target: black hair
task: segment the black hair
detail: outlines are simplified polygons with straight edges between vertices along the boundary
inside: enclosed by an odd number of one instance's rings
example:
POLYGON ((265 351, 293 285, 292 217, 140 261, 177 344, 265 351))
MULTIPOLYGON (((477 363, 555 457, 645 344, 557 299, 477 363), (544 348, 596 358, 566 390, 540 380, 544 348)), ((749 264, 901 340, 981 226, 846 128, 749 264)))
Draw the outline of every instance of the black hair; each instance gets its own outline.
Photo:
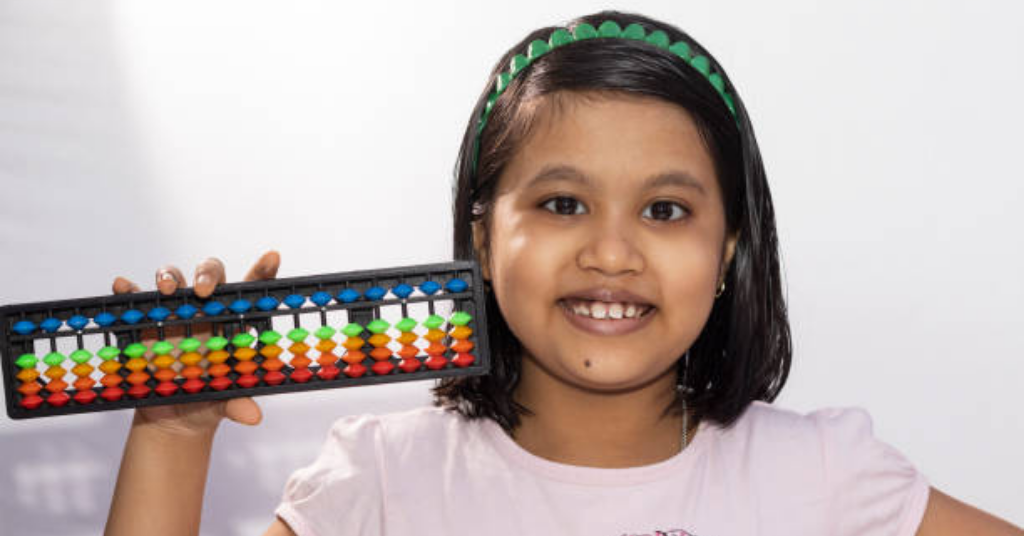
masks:
MULTIPOLYGON (((713 159, 723 198, 727 235, 738 235, 733 261, 725 275, 726 289, 714 304, 704 328, 689 350, 688 393, 681 393, 664 412, 677 411, 683 395, 696 420, 708 419, 728 428, 754 400, 774 401, 789 375, 792 350, 786 304, 781 283, 774 210, 762 160, 744 104, 723 69, 699 43, 672 25, 636 14, 606 11, 578 18, 565 26, 571 30, 584 22, 596 27, 608 19, 624 27, 636 22, 648 33, 662 29, 673 43, 685 40, 694 52, 710 59, 713 71, 721 75, 734 102, 735 116, 705 77, 676 54, 648 43, 626 39, 591 39, 563 45, 537 58, 516 76, 495 103, 481 135, 476 170, 473 165, 479 119, 500 73, 506 71, 514 54, 523 54, 534 39, 546 40, 557 27, 539 28, 506 52, 494 68, 467 124, 454 174, 454 259, 476 259, 471 226, 477 220, 485 230, 483 247, 486 251, 490 209, 499 177, 534 123, 533 107, 523 105, 557 92, 626 94, 653 97, 681 106, 690 113, 713 159)), ((452 409, 469 418, 491 418, 511 433, 529 410, 512 399, 520 378, 523 347, 504 320, 492 290, 487 286, 486 307, 492 366, 490 375, 442 379, 434 389, 435 404, 452 409)), ((681 380, 684 359, 678 360, 677 373, 681 380)))

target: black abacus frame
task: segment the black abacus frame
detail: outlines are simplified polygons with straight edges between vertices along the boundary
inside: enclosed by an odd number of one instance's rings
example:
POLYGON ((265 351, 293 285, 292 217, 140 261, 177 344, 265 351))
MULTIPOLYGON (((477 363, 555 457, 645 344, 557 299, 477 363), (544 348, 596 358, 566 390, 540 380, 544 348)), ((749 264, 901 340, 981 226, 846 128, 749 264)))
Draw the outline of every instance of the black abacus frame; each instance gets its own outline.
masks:
MULTIPOLYGON (((205 299, 197 299, 192 288, 180 289, 168 296, 155 291, 0 306, 0 361, 2 365, 7 413, 12 420, 222 399, 450 377, 488 374, 490 370, 490 355, 487 334, 486 303, 479 266, 475 261, 455 261, 446 263, 418 265, 218 285, 212 295, 205 299), (38 408, 29 410, 17 404, 20 399, 17 358, 24 353, 35 353, 35 340, 49 340, 53 348, 57 338, 75 337, 80 349, 85 335, 103 334, 107 345, 123 349, 129 344, 140 341, 142 330, 158 329, 158 340, 164 340, 164 329, 174 326, 185 326, 185 336, 191 336, 191 327, 199 323, 223 327, 223 336, 231 340, 232 328, 255 329, 259 332, 271 329, 271 318, 293 316, 297 326, 299 315, 320 314, 322 322, 329 311, 346 310, 350 321, 364 326, 379 315, 381 307, 400 305, 405 314, 407 304, 426 302, 432 315, 437 301, 453 301, 453 311, 464 311, 472 315, 473 364, 459 368, 449 362, 444 369, 432 370, 424 366, 412 373, 398 372, 378 376, 368 369, 362 377, 352 378, 342 374, 331 380, 322 380, 315 374, 306 382, 295 382, 288 378, 277 386, 261 385, 245 388, 234 385, 220 392, 207 386, 197 393, 180 391, 182 378, 174 379, 180 389, 169 397, 150 392, 145 398, 133 399, 126 394, 122 400, 108 401, 98 396, 87 405, 71 400, 59 408, 45 403, 38 408), (270 311, 251 310, 240 315, 227 309, 222 314, 211 317, 197 315, 188 320, 176 319, 154 322, 147 318, 135 324, 117 324, 105 327, 87 327, 81 330, 60 329, 54 333, 17 334, 12 330, 14 323, 27 319, 38 325, 40 320, 50 317, 62 318, 65 324, 68 317, 79 314, 92 318, 104 310, 120 317, 126 310, 165 306, 172 311, 187 302, 201 311, 204 304, 212 300, 228 304, 237 299, 247 299, 252 303, 264 296, 273 296, 280 304, 288 294, 301 294, 307 299, 303 307, 296 309, 280 307, 270 311), (366 301, 364 297, 350 303, 339 303, 335 296, 345 288, 352 288, 362 293, 374 286, 390 289, 403 282, 415 288, 429 280, 442 283, 442 292, 429 295, 366 301), (332 303, 321 307, 311 303, 308 296, 320 290, 331 293, 332 303), (469 285, 464 292, 449 292, 443 285, 448 279, 459 277, 469 285)), ((281 371, 290 374, 292 368, 287 364, 281 371)), ((151 377, 146 383, 152 388, 156 381, 151 377)), ((124 364, 126 357, 122 354, 117 359, 124 364)), ((93 390, 98 394, 102 389, 94 385, 93 390)), ((309 370, 318 370, 314 361, 309 370)), ((123 366, 118 374, 127 374, 123 366)))

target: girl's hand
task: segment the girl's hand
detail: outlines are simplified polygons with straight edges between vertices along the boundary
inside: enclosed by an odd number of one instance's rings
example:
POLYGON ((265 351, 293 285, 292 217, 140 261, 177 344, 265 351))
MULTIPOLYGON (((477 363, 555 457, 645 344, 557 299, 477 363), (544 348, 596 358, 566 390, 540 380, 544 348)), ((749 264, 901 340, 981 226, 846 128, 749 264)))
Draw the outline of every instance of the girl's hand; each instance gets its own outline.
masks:
MULTIPOLYGON (((261 421, 261 412, 257 404, 249 397, 226 400, 136 408, 133 427, 148 429, 173 436, 185 437, 212 434, 223 417, 242 424, 255 425, 261 421)), ((215 258, 209 258, 199 264, 195 270, 193 287, 197 297, 205 298, 211 295, 217 284, 225 283, 225 269, 223 263, 215 258)), ((275 251, 269 251, 260 257, 245 276, 244 281, 269 280, 275 277, 280 264, 280 255, 275 251)), ((163 294, 167 295, 187 286, 185 277, 176 266, 166 265, 156 271, 156 288, 163 294)), ((124 277, 116 277, 112 285, 114 294, 140 292, 140 287, 124 277)), ((211 335, 211 324, 195 324, 193 328, 192 335, 202 341, 211 335)), ((184 336, 184 329, 165 328, 165 338, 172 341, 180 339, 184 336)), ((155 331, 147 330, 142 333, 143 342, 149 346, 158 339, 155 331)))

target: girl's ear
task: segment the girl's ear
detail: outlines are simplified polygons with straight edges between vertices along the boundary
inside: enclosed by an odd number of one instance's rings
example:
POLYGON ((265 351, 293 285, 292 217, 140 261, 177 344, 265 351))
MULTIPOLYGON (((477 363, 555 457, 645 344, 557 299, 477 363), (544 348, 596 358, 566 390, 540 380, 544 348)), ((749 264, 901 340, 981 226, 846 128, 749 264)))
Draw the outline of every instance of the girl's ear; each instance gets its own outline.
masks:
POLYGON ((491 281, 490 261, 490 257, 484 244, 486 235, 486 230, 481 220, 476 220, 471 222, 471 227, 473 242, 473 246, 481 267, 482 276, 485 281, 491 281))

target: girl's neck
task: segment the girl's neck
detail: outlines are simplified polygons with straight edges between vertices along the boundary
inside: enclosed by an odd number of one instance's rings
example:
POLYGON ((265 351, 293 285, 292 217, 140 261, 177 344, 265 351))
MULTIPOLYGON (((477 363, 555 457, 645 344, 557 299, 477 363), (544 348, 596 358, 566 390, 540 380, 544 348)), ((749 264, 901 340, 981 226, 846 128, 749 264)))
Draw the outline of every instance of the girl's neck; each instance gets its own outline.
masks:
MULTIPOLYGON (((608 468, 636 467, 660 462, 678 454, 682 447, 682 416, 672 414, 662 417, 663 409, 673 402, 675 384, 674 369, 643 387, 614 393, 590 391, 565 383, 542 370, 531 358, 524 356, 521 381, 515 397, 518 402, 532 411, 534 415, 522 415, 520 425, 513 433, 513 438, 521 447, 535 455, 555 462, 573 465, 608 468)), ((690 417, 688 441, 692 440, 697 424, 690 417)))

